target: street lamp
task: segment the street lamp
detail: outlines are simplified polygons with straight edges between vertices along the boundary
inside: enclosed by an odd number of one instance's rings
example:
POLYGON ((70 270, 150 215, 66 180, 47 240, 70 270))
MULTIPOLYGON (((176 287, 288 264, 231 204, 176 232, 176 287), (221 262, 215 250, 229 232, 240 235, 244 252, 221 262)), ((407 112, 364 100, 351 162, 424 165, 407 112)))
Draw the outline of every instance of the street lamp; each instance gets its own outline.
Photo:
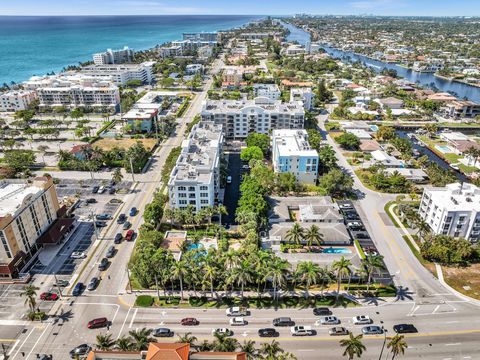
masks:
POLYGON ((383 325, 381 328, 383 331, 384 335, 384 339, 381 351, 379 358, 379 360, 383 359, 382 358, 383 353, 386 342, 386 339, 387 329, 383 328, 385 327, 383 325))

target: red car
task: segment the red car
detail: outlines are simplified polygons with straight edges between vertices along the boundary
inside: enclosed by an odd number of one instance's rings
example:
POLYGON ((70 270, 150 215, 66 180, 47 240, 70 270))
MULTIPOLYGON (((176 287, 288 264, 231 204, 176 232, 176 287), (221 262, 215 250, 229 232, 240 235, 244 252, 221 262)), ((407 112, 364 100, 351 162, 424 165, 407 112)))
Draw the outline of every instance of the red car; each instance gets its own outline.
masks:
POLYGON ((128 230, 125 236, 125 240, 128 241, 132 241, 135 233, 134 234, 134 230, 128 230))
POLYGON ((199 321, 197 319, 193 318, 185 318, 181 320, 181 325, 188 326, 192 326, 199 325, 199 321))
POLYGON ((109 320, 108 322, 107 318, 103 317, 104 318, 99 318, 89 321, 87 326, 89 329, 93 329, 103 327, 105 327, 109 325, 109 320))
POLYGON ((58 300, 58 295, 55 293, 47 292, 45 292, 41 294, 40 297, 41 300, 50 301, 54 301, 58 300))

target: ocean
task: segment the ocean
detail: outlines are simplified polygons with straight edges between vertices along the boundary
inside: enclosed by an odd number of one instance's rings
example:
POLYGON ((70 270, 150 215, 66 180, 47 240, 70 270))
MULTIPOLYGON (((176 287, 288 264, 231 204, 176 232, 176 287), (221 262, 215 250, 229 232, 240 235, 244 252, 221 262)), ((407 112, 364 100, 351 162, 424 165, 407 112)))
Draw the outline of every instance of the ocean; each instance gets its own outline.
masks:
POLYGON ((135 50, 144 50, 166 42, 181 39, 183 32, 191 32, 227 30, 247 23, 261 16, 193 16, 78 16, 32 17, 0 16, 0 47, 2 51, 0 58, 0 84, 24 81, 34 75, 43 75, 52 71, 58 72, 67 65, 73 65, 92 59, 92 53, 104 51, 108 48, 116 49, 127 46, 135 50))

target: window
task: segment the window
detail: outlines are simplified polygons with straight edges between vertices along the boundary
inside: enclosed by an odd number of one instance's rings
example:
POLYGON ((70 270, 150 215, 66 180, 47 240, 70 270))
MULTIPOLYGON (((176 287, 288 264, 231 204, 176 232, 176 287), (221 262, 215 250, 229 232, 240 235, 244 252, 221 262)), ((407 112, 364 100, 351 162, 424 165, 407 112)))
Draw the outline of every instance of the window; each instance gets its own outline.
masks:
POLYGON ((0 239, 3 245, 5 251, 8 258, 12 258, 12 254, 9 247, 5 236, 3 231, 0 231, 0 239))
POLYGON ((463 222, 465 220, 465 216, 460 216, 458 221, 461 222, 463 222))
POLYGON ((203 197, 207 197, 210 195, 207 193, 201 193, 200 196, 203 197))
POLYGON ((196 205, 196 201, 194 200, 190 200, 189 203, 191 205, 196 205))
POLYGON ((49 224, 52 220, 51 214, 47 199, 45 194, 43 194, 41 198, 47 218, 49 224))
POLYGON ((186 191, 186 187, 184 186, 179 186, 178 189, 178 191, 186 191))
POLYGON ((196 194, 194 193, 189 193, 189 198, 195 198, 196 196, 196 194))
POLYGON ((195 191, 195 187, 191 186, 187 189, 190 191, 195 191))
POLYGON ((41 233, 41 229, 38 220, 37 214, 35 210, 34 205, 31 205, 29 208, 33 221, 36 233, 38 237, 41 233))
POLYGON ((208 190, 208 186, 200 186, 200 190, 203 191, 204 191, 208 190))
POLYGON ((202 199, 201 202, 201 204, 208 204, 209 203, 208 200, 206 200, 202 199))
POLYGON ((180 198, 186 198, 187 196, 187 194, 185 193, 179 193, 178 196, 180 198))
POLYGON ((187 200, 179 200, 179 204, 182 205, 186 205, 187 204, 187 200))
POLYGON ((16 223, 20 233, 21 239, 22 242, 26 250, 28 251, 30 250, 30 246, 28 242, 28 240, 25 229, 23 221, 20 216, 16 219, 16 223))

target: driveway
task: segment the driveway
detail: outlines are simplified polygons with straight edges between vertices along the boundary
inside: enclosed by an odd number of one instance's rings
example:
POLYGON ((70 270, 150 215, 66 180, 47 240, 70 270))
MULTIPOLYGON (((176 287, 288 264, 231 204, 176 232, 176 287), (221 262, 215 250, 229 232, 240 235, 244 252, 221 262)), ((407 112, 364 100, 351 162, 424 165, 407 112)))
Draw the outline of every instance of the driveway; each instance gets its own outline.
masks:
POLYGON ((223 217, 222 222, 226 223, 235 224, 235 213, 238 203, 240 195, 239 192, 239 188, 241 180, 241 168, 242 164, 239 152, 232 152, 228 154, 229 161, 228 166, 228 175, 232 177, 232 181, 230 184, 226 184, 225 193, 223 201, 224 206, 227 207, 228 215, 223 217))

